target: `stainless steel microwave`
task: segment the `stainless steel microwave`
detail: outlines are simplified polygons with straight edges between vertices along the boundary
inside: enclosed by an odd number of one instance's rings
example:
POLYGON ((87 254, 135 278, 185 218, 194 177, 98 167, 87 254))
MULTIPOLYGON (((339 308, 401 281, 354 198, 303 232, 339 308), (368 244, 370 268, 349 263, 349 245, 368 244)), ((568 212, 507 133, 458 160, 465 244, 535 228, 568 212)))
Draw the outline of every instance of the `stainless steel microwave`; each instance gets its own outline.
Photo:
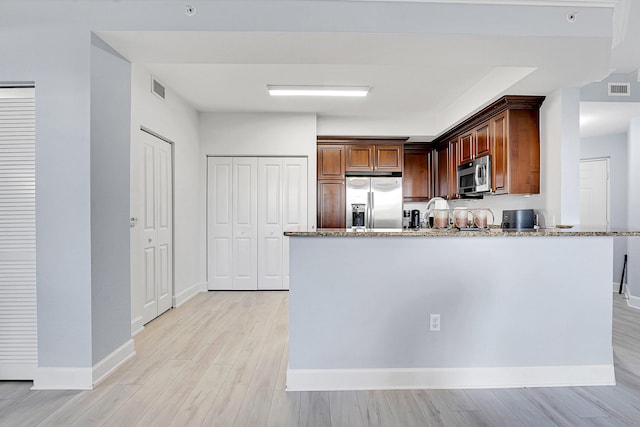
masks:
POLYGON ((457 178, 458 194, 465 195, 487 192, 491 191, 491 159, 489 155, 487 155, 462 164, 457 167, 457 178))

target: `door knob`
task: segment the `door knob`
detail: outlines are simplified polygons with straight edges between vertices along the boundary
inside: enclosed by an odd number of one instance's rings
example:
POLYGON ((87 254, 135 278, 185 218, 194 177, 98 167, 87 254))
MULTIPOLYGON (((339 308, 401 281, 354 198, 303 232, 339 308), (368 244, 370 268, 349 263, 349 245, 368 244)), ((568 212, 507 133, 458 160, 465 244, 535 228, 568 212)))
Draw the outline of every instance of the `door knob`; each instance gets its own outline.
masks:
POLYGON ((148 238, 148 242, 151 243, 152 242, 152 238, 148 238))

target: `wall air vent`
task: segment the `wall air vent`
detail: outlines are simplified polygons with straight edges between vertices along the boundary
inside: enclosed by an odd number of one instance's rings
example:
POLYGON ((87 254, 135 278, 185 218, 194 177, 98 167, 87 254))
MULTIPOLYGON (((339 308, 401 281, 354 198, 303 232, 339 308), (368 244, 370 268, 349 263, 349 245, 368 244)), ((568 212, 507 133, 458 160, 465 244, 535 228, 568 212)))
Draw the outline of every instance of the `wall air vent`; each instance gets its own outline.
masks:
POLYGON ((153 77, 152 78, 152 86, 151 88, 153 93, 160 98, 164 100, 165 98, 165 87, 153 77))
POLYGON ((608 95, 611 96, 630 96, 630 83, 608 83, 608 95))

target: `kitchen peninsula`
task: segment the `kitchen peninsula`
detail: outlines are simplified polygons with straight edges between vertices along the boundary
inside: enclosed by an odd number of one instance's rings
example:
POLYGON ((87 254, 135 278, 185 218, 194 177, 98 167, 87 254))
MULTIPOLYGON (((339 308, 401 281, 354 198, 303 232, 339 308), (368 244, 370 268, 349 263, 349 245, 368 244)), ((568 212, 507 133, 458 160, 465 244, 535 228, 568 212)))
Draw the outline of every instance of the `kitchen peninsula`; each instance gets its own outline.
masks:
POLYGON ((322 229, 285 232, 290 238, 290 328, 287 390, 328 390, 561 386, 615 384, 612 344, 612 280, 613 236, 639 233, 575 229, 508 232, 500 230, 465 232, 451 230, 435 231, 322 229))

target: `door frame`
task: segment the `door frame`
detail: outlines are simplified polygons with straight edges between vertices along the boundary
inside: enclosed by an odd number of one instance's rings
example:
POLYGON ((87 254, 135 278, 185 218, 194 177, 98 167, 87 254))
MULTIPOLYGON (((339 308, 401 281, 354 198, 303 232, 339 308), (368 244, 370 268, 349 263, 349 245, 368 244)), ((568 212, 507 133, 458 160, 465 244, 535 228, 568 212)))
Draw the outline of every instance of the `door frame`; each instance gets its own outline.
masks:
POLYGON ((589 162, 600 162, 604 161, 606 165, 607 177, 606 183, 607 199, 607 207, 606 205, 607 213, 607 224, 610 228, 611 224, 611 185, 610 162, 610 157, 595 157, 591 158, 580 158, 580 166, 584 161, 584 163, 589 162))
MULTIPOLYGON (((170 261, 172 265, 170 292, 171 294, 171 308, 176 308, 175 283, 175 143, 171 140, 143 125, 140 125, 139 130, 170 145, 171 165, 171 175, 170 182, 172 194, 171 207, 170 207, 172 215, 171 222, 172 229, 171 236, 172 251, 170 261)), ((137 259, 132 249, 130 256, 131 281, 130 288, 132 298, 131 302, 132 306, 140 302, 133 298, 135 286, 140 285, 134 281, 134 277, 138 278, 142 277, 137 274, 136 268, 142 259, 137 259)), ((132 308, 131 317, 132 337, 138 334, 144 330, 142 315, 143 311, 142 306, 136 307, 135 316, 132 308)), ((136 172, 132 174, 132 179, 138 176, 137 170, 143 165, 140 163, 141 157, 135 156, 136 163, 131 165, 136 172)), ((134 216, 132 211, 130 222, 130 228, 138 227, 138 218, 134 216)), ((137 137, 134 143, 137 151, 140 140, 137 137)), ((139 249, 143 241, 135 242, 135 248, 139 249)), ((137 237, 137 233, 132 235, 132 238, 137 237)), ((140 216, 140 211, 135 213, 140 216)))

